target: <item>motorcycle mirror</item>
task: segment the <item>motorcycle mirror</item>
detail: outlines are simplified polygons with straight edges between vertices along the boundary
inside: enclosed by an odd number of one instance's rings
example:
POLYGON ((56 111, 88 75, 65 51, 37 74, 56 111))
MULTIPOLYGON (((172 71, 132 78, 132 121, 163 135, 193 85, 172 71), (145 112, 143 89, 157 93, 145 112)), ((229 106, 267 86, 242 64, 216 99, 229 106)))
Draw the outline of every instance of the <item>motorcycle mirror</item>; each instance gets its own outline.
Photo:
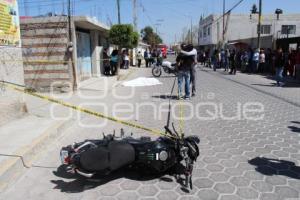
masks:
POLYGON ((173 137, 175 137, 177 136, 173 133, 172 132, 166 125, 165 127, 166 133, 167 133, 173 137))
POLYGON ((173 130, 178 138, 180 138, 179 134, 178 133, 175 128, 174 123, 172 123, 172 126, 173 130))

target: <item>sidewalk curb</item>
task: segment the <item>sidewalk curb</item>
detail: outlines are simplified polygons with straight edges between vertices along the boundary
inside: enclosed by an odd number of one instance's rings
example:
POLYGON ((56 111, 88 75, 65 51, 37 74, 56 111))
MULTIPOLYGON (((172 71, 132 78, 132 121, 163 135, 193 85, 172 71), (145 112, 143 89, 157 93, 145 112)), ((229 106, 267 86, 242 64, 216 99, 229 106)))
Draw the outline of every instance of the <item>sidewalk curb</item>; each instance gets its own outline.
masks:
POLYGON ((26 170, 26 169, 31 167, 32 163, 42 152, 44 148, 45 148, 54 141, 61 136, 62 136, 64 131, 72 122, 70 119, 66 121, 58 121, 55 125, 48 128, 38 137, 33 140, 31 144, 26 146, 22 147, 13 153, 14 157, 11 157, 1 163, 0 170, 0 193, 2 192, 15 182, 26 170))

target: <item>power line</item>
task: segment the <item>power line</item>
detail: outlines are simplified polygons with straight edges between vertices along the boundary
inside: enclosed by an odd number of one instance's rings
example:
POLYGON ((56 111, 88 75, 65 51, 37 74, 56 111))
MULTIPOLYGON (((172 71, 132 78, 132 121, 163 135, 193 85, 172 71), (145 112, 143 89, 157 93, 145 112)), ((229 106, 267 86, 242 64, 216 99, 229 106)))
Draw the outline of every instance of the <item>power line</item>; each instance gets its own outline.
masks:
POLYGON ((214 20, 210 23, 206 25, 211 25, 217 22, 224 17, 232 12, 232 10, 233 10, 241 4, 244 0, 240 0, 239 2, 235 4, 232 8, 227 11, 215 20, 214 20))
POLYGON ((141 7, 144 14, 145 14, 151 25, 151 26, 155 27, 154 26, 153 22, 151 18, 148 14, 147 11, 142 3, 140 1, 140 7, 141 7))
POLYGON ((132 0, 133 6, 133 22, 135 31, 137 31, 137 0, 132 0))

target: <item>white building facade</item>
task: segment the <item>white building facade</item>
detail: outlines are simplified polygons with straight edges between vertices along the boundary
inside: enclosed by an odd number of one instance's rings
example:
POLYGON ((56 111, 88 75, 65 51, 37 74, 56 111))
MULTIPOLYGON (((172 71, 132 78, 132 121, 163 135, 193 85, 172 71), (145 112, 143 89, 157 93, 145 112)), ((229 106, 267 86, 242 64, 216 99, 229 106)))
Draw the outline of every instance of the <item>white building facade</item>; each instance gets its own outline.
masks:
MULTIPOLYGON (((198 40, 199 46, 208 47, 216 47, 223 43, 242 42, 247 43, 250 47, 255 48, 257 47, 257 40, 258 18, 257 14, 254 15, 236 14, 225 15, 225 28, 224 41, 223 38, 223 21, 222 16, 218 15, 211 15, 199 21, 199 29, 198 40)), ((261 48, 275 48, 275 44, 277 39, 299 37, 300 35, 300 14, 284 14, 280 15, 278 20, 276 14, 272 14, 268 15, 263 15, 261 25, 261 48)))

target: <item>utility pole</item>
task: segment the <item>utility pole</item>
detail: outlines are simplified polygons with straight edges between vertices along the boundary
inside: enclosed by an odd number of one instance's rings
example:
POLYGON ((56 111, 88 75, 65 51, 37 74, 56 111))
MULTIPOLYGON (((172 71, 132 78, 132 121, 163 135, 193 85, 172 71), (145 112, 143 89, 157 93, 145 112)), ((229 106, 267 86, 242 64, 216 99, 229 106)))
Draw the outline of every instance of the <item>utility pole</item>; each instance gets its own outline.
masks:
POLYGON ((39 1, 38 8, 38 14, 41 15, 41 6, 39 1))
POLYGON ((137 0, 132 0, 133 2, 133 20, 134 30, 137 31, 137 0))
POLYGON ((225 0, 223 0, 223 30, 222 34, 223 32, 222 36, 223 44, 225 41, 225 0))
POLYGON ((24 0, 23 2, 24 6, 24 10, 25 16, 28 16, 28 9, 27 4, 27 0, 24 0))
POLYGON ((62 11, 62 15, 66 14, 65 13, 65 1, 63 0, 62 3, 63 10, 62 11))
POLYGON ((74 47, 73 49, 72 36, 72 30, 71 13, 71 0, 68 0, 68 16, 69 36, 68 52, 69 54, 69 63, 72 67, 73 83, 73 91, 75 91, 76 86, 77 86, 75 66, 73 60, 73 51, 74 47))
POLYGON ((69 31, 68 29, 69 33, 69 42, 72 42, 72 34, 71 19, 71 0, 68 0, 68 19, 69 31))
POLYGON ((193 33, 192 20, 192 16, 191 19, 191 26, 190 31, 191 29, 190 34, 191 45, 192 43, 193 45, 193 35, 192 31, 193 33))
POLYGON ((261 40, 260 42, 261 38, 261 25, 262 11, 262 0, 259 0, 259 11, 258 26, 258 33, 257 46, 258 50, 260 48, 261 40))
POLYGON ((117 0, 117 4, 118 16, 118 24, 121 24, 120 9, 120 0, 117 0))
POLYGON ((55 4, 52 0, 51 6, 52 4, 52 16, 55 16, 55 4))

